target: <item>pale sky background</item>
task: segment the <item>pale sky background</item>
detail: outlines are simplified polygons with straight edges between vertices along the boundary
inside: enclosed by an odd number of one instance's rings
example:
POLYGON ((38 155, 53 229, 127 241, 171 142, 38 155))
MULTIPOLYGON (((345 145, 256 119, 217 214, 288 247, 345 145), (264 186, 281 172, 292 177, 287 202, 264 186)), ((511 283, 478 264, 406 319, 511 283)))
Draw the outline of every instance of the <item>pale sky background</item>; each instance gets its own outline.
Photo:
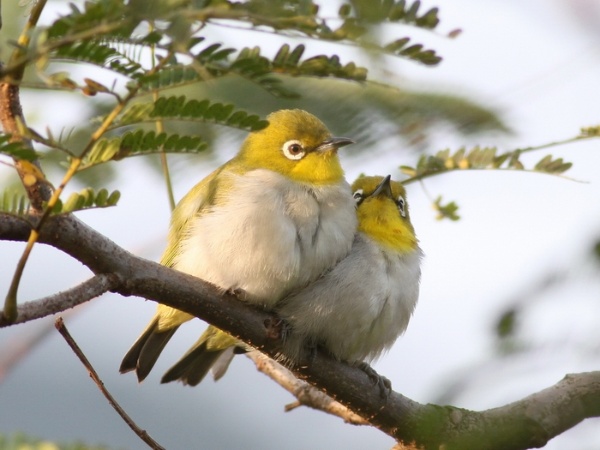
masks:
MULTIPOLYGON (((423 188, 416 183, 407 187, 412 218, 425 253, 420 302, 407 332, 373 367, 392 381, 395 390, 421 403, 434 402, 453 384, 458 394, 447 402, 464 408, 484 409, 503 405, 558 382, 566 373, 600 369, 600 277, 588 250, 600 234, 600 139, 560 147, 523 158, 532 165, 549 152, 575 163, 568 175, 582 183, 539 174, 507 172, 462 172, 431 178, 423 188), (495 359, 491 330, 499 314, 518 300, 526 302, 519 338, 533 350, 513 358, 495 359), (427 193, 460 203, 461 222, 436 221, 427 193), (536 296, 528 294, 548 272, 567 271, 570 281, 536 296)), ((581 126, 600 125, 600 0, 481 0, 425 1, 423 7, 440 6, 440 34, 459 27, 465 32, 454 41, 427 33, 415 33, 445 58, 435 70, 402 60, 389 59, 390 66, 410 87, 463 94, 496 108, 515 132, 512 136, 460 139, 441 130, 431 141, 429 151, 475 145, 497 145, 502 151, 576 136, 581 126)), ((388 449, 394 441, 374 428, 346 426, 340 419, 304 408, 285 414, 282 407, 294 398, 261 374, 243 357, 236 358, 226 377, 217 383, 207 379, 198 388, 159 384, 160 375, 193 343, 204 326, 196 320, 179 330, 148 379, 139 386, 134 376, 117 374, 121 358, 153 314, 154 303, 111 295, 91 302, 65 322, 112 393, 134 420, 167 449, 329 449, 388 449)), ((54 331, 0 383, 0 433, 22 430, 34 436, 63 441, 80 440, 119 449, 146 448, 111 409, 60 336, 54 331)), ((114 183, 124 194, 118 208, 80 213, 81 219, 132 252, 157 261, 163 249, 168 222, 168 208, 162 182, 152 174, 137 177, 140 161, 118 163, 126 177, 114 183)), ((20 290, 21 300, 35 299, 77 284, 90 275, 86 268, 50 248, 37 245, 20 290)), ((45 126, 47 110, 53 111, 55 131, 78 120, 60 113, 73 111, 52 96, 26 95, 23 103, 32 126, 45 126)), ((414 155, 389 155, 365 163, 344 150, 342 157, 349 180, 361 172, 398 175, 397 166, 414 163, 414 155)), ((550 442, 546 449, 600 449, 600 422, 596 419, 583 423, 550 442)), ((0 285, 6 290, 23 244, 1 242, 0 285)), ((0 330, 0 348, 41 326, 41 322, 0 330)), ((207 165, 202 173, 175 182, 177 198, 215 167, 207 165)), ((232 153, 224 151, 218 165, 232 153)), ((0 178, 8 170, 0 166, 0 178)))

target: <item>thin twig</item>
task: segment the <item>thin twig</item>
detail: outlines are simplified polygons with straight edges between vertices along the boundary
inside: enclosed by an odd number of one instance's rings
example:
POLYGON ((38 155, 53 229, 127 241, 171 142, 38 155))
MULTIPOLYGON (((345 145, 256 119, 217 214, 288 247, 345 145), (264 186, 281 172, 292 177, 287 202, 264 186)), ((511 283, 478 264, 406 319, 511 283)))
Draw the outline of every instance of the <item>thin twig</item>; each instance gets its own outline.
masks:
MULTIPOLYGON (((21 331, 2 343, 0 346, 0 385, 13 369, 15 369, 21 361, 25 359, 39 344, 43 342, 50 333, 55 331, 53 320, 41 320, 33 326, 26 327, 22 327, 21 331)), ((76 308, 62 313, 63 318, 71 317, 82 309, 76 308)))
POLYGON ((296 397, 298 401, 285 406, 285 411, 288 412, 302 405, 340 417, 347 423, 355 425, 371 425, 366 420, 346 407, 309 384, 295 377, 293 373, 259 351, 251 351, 246 354, 255 364, 258 370, 269 377, 286 390, 296 397))
POLYGON ((56 328, 88 371, 91 378, 96 384, 109 403, 127 424, 147 445, 156 450, 164 450, 164 448, 150 437, 146 431, 139 428, 120 406, 108 391, 95 370, 87 358, 72 337, 64 324, 62 317, 59 317, 55 323, 56 328))
MULTIPOLYGON (((11 64, 25 56, 32 36, 32 31, 35 27, 48 0, 39 0, 34 3, 27 21, 24 26, 18 39, 15 47, 11 55, 9 64, 11 64)), ((19 82, 22 80, 25 68, 23 64, 20 68, 11 74, 12 81, 19 82)))
MULTIPOLYGON (((160 158, 164 179, 166 186, 168 199, 171 212, 174 210, 176 205, 168 161, 167 154, 164 145, 160 145, 160 158)), ((158 136, 165 131, 163 119, 157 119, 155 123, 156 132, 158 136)), ((152 67, 154 67, 156 62, 156 44, 152 44, 150 48, 151 52, 151 59, 152 67)), ((157 90, 152 91, 153 102, 157 101, 159 97, 159 91, 157 90)), ((155 27, 154 22, 150 22, 150 31, 154 31, 155 27)))
POLYGON ((66 310, 88 301, 116 288, 120 284, 120 280, 118 276, 114 274, 99 274, 70 289, 36 300, 24 303, 17 308, 17 319, 13 322, 6 321, 0 312, 0 328, 6 327, 15 324, 23 323, 49 316, 66 310))

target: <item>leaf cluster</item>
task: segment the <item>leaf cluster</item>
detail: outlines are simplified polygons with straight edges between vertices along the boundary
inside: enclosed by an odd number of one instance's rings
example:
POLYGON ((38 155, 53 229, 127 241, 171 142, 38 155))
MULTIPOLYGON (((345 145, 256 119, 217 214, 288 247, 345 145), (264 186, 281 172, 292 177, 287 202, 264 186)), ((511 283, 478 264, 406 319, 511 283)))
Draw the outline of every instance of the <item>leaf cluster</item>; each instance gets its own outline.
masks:
MULTIPOLYGON (((538 172, 554 175, 561 175, 572 167, 572 163, 566 162, 561 158, 553 158, 552 155, 547 155, 540 160, 531 168, 526 168, 520 159, 521 155, 527 151, 536 150, 534 147, 524 150, 519 149, 512 151, 501 153, 494 147, 481 147, 477 146, 469 150, 462 148, 453 153, 448 149, 440 151, 433 155, 422 155, 415 167, 404 165, 399 168, 408 178, 402 182, 405 184, 443 173, 460 170, 512 170, 538 172)), ((437 211, 437 220, 448 219, 454 221, 461 219, 458 213, 459 206, 453 201, 446 204, 442 204, 442 196, 438 196, 433 202, 433 208, 437 211)))
POLYGON ((562 174, 572 167, 572 163, 566 162, 561 158, 554 158, 550 155, 545 156, 531 168, 526 168, 520 158, 524 151, 518 149, 513 151, 501 153, 494 147, 481 147, 477 146, 469 150, 462 148, 453 153, 448 149, 440 151, 433 155, 422 155, 415 167, 405 165, 400 168, 403 173, 409 176, 406 183, 444 172, 459 170, 521 170, 532 171, 556 175, 562 174))
MULTIPOLYGON (((45 87, 96 97, 95 104, 102 108, 100 117, 83 140, 76 143, 62 136, 56 139, 48 129, 46 133, 24 128, 23 135, 60 155, 75 177, 87 169, 133 156, 174 153, 194 154, 210 149, 211 137, 201 125, 217 124, 226 129, 255 131, 268 125, 258 113, 261 102, 252 102, 242 110, 243 94, 224 102, 214 95, 219 86, 232 80, 234 84, 244 81, 262 91, 263 97, 292 101, 306 95, 292 80, 306 79, 335 81, 338 86, 361 85, 366 92, 367 69, 351 61, 344 62, 338 54, 309 53, 311 41, 332 41, 370 52, 376 52, 429 65, 436 65, 442 58, 405 35, 384 43, 375 38, 377 27, 387 24, 395 31, 399 23, 426 30, 434 30, 439 22, 438 8, 423 9, 420 1, 352 1, 341 4, 336 17, 322 17, 317 2, 292 0, 207 1, 155 0, 149 3, 141 0, 99 0, 70 5, 70 10, 45 28, 36 30, 36 38, 25 48, 19 48, 19 57, 0 69, 0 77, 14 76, 26 66, 34 66, 37 77, 45 87), (217 27, 242 29, 272 34, 280 39, 303 37, 306 43, 283 43, 272 54, 256 46, 227 45, 216 41, 214 31, 217 27), (64 69, 64 63, 101 68, 103 72, 85 75, 81 81, 64 69), (63 64, 60 72, 53 72, 55 62, 63 64), (106 73, 115 78, 112 82, 104 80, 106 73)), ((394 96, 387 94, 371 99, 379 110, 378 116, 389 122, 397 121, 391 110, 406 110, 405 106, 391 106, 389 102, 406 101, 410 97, 398 91, 394 96)), ((39 155, 26 145, 10 142, 8 136, 0 136, 0 153, 19 159, 35 160, 39 155)), ((368 123, 371 110, 366 106, 357 116, 368 123)), ((415 111, 423 107, 414 102, 408 107, 415 111)), ((409 126, 395 130, 405 134, 409 126)))
POLYGON ((98 208, 103 208, 115 206, 119 200, 121 193, 117 190, 109 193, 107 189, 102 188, 97 192, 93 189, 88 187, 77 193, 72 193, 64 203, 59 200, 52 209, 53 214, 69 213, 84 210, 98 208))
MULTIPOLYGON (((56 204, 52 207, 51 214, 63 214, 90 209, 104 208, 116 205, 120 198, 121 193, 117 190, 110 193, 104 188, 97 191, 89 187, 77 192, 72 193, 64 203, 59 199, 56 204)), ((0 211, 6 213, 21 217, 27 215, 30 208, 30 204, 27 195, 17 192, 3 191, 0 197, 0 211)))

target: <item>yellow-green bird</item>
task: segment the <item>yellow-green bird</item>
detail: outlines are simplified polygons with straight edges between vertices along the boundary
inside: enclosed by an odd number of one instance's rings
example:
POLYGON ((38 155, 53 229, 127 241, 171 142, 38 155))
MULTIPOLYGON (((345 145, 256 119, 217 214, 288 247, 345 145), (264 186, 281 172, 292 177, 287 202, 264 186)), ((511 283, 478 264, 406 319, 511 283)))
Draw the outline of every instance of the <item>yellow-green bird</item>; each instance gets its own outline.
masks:
POLYGON ((401 183, 392 181, 387 177, 360 177, 352 185, 356 201, 359 224, 351 252, 330 271, 306 288, 285 298, 276 306, 275 311, 290 327, 289 336, 284 340, 282 357, 284 361, 297 362, 307 357, 307 349, 321 347, 337 359, 353 363, 370 362, 390 348, 395 341, 406 329, 417 302, 419 294, 421 252, 410 218, 405 190, 401 183))
MULTIPOLYGON (((296 363, 306 358, 314 348, 321 347, 338 359, 354 363, 371 361, 391 346, 406 329, 418 299, 419 292, 421 251, 410 220, 404 187, 398 182, 392 182, 389 177, 362 177, 356 180, 352 186, 357 207, 358 225, 351 252, 335 266, 310 285, 288 296, 276 304, 274 310, 286 323, 289 329, 285 339, 280 360, 285 363, 296 363)), ((162 382, 178 380, 189 385, 197 385, 211 368, 216 379, 223 375, 236 349, 243 351, 244 347, 232 337, 210 325, 194 346, 163 377, 162 382)))
MULTIPOLYGON (((353 143, 349 138, 333 137, 324 124, 314 116, 302 110, 280 110, 268 116, 269 125, 263 129, 249 134, 237 155, 198 183, 179 203, 173 212, 167 246, 160 263, 198 277, 226 291, 240 292, 248 303, 270 309, 285 296, 313 281, 347 255, 351 248, 357 226, 355 206, 350 187, 346 181, 337 153, 338 148, 353 143)), ((186 313, 160 304, 152 320, 123 359, 120 369, 122 373, 135 370, 140 382, 148 375, 165 345, 179 326, 194 317, 186 313)))

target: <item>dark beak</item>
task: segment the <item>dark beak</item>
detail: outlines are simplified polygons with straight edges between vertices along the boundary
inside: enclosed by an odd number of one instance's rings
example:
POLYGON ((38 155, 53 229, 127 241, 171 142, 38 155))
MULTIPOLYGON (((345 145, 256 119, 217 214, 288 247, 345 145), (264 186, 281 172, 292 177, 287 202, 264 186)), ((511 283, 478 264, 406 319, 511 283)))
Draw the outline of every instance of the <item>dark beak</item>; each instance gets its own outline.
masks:
POLYGON ((344 146, 355 143, 354 141, 348 138, 342 137, 333 137, 324 141, 317 147, 316 147, 315 151, 320 152, 325 152, 338 149, 344 146))
POLYGON ((391 177, 391 175, 387 175, 383 180, 377 187, 371 196, 374 197, 382 195, 382 196, 386 196, 390 198, 393 198, 393 196, 390 183, 391 177))

